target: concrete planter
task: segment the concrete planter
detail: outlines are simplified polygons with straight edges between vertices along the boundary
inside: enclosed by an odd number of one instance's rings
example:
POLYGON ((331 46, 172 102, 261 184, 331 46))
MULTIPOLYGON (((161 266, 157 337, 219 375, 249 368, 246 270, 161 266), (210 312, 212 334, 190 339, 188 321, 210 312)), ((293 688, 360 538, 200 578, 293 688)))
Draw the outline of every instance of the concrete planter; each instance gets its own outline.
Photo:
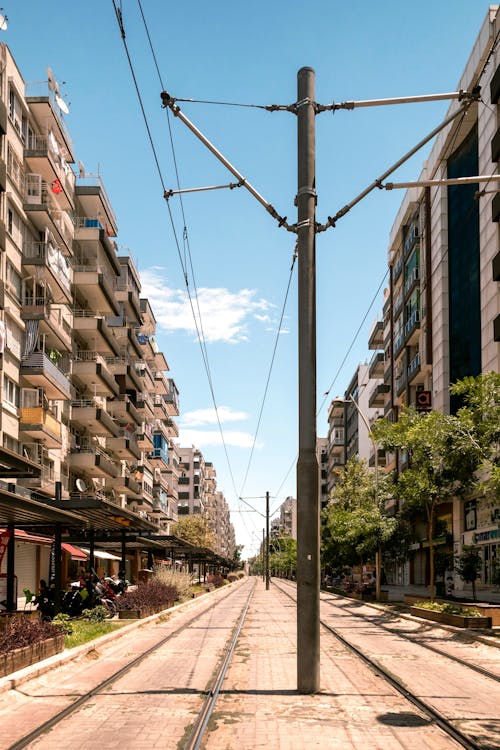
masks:
POLYGON ((171 607, 173 603, 167 603, 159 607, 144 607, 136 609, 124 610, 119 610, 118 614, 120 619, 142 619, 158 613, 162 611, 171 607))
POLYGON ((0 677, 10 674, 61 652, 64 648, 64 634, 60 634, 52 638, 24 647, 0 655, 0 677))
POLYGON ((421 618, 456 627, 471 629, 488 629, 492 627, 491 617, 484 617, 480 616, 474 617, 452 614, 430 610, 414 606, 410 606, 410 614, 421 618))
MULTIPOLYGON (((468 607, 473 607, 478 610, 481 616, 486 618, 490 618, 492 626, 500 626, 500 605, 483 602, 480 603, 475 601, 451 599, 446 600, 446 599, 435 598, 435 601, 440 602, 446 601, 468 607)), ((429 597, 406 594, 404 594, 404 602, 411 605, 423 600, 429 600, 429 597)))

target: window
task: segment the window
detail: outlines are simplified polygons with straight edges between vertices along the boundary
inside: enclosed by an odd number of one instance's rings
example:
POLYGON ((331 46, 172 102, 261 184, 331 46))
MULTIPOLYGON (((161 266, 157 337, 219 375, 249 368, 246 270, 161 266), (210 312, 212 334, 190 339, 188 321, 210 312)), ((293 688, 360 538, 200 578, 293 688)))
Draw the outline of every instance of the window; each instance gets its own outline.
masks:
POLYGON ((15 243, 20 247, 22 247, 24 234, 24 225, 20 216, 13 207, 9 206, 7 210, 7 229, 8 233, 15 243))
POLYGON ((4 392, 3 397, 5 402, 15 407, 19 407, 20 399, 20 390, 18 385, 8 377, 4 375, 4 392))
POLYGON ((7 261, 6 268, 6 289, 16 298, 18 302, 21 302, 21 298, 22 282, 21 276, 10 261, 7 261))

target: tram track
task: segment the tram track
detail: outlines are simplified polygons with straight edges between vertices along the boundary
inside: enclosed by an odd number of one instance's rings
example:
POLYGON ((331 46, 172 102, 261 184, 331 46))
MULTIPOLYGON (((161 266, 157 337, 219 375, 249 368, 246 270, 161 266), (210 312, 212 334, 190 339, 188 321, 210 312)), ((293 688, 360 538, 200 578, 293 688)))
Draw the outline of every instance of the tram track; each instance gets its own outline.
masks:
MULTIPOLYGON (((438 726, 450 737, 467 750, 484 750, 493 746, 480 744, 459 728, 448 718, 429 703, 410 690, 393 672, 388 670, 375 659, 369 656, 359 647, 355 645, 347 639, 336 629, 320 618, 321 626, 350 652, 356 656, 414 706, 438 726)), ((296 601, 296 597, 282 585, 272 581, 273 585, 292 601, 296 601)), ((462 666, 471 667, 467 662, 436 649, 440 655, 448 658, 462 666)), ((486 671, 482 674, 482 668, 478 668, 473 671, 479 672, 483 676, 499 681, 497 676, 486 671)), ((401 635, 415 645, 423 646, 415 640, 401 635)), ((400 633, 396 631, 391 634, 400 637, 400 633)), ((326 604, 329 600, 322 599, 326 604)), ((375 627, 381 627, 377 622, 375 627)), ((383 628, 392 631, 391 628, 383 628)), ((288 588, 293 588, 289 584, 288 588)), ((363 619, 368 620, 367 616, 363 619)))
MULTIPOLYGON (((239 587, 225 596, 197 613, 177 628, 145 650, 89 690, 79 696, 75 700, 9 746, 8 750, 21 750, 61 723, 123 677, 142 662, 151 657, 170 641, 176 638, 191 627, 203 616, 213 612, 216 608, 227 602, 229 598, 239 592, 239 587)), ((237 622, 233 629, 215 669, 212 681, 202 708, 185 746, 186 750, 194 750, 199 747, 209 720, 214 708, 225 674, 229 665, 249 606, 255 589, 255 582, 247 597, 237 622)))

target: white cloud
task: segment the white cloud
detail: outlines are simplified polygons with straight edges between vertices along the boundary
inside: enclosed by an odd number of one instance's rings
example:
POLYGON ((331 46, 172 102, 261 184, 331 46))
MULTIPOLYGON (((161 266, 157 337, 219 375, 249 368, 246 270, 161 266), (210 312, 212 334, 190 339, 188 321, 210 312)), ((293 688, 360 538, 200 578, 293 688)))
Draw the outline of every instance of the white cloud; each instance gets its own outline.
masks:
MULTIPOLYGON (((200 448, 207 446, 223 446, 222 437, 220 431, 208 431, 180 428, 178 443, 182 446, 187 446, 194 445, 200 448)), ((254 436, 247 432, 237 431, 224 431, 224 442, 226 446, 232 446, 244 448, 251 448, 253 444, 254 436)), ((257 444, 256 449, 263 446, 257 444)))
POLYGON ((252 317, 262 321, 267 317, 266 311, 274 306, 264 299, 258 299, 256 290, 242 289, 236 292, 232 292, 225 288, 198 288, 198 305, 193 297, 193 309, 184 290, 169 288, 160 267, 153 267, 141 272, 142 294, 149 299, 159 328, 166 332, 170 332, 183 330, 196 335, 196 328, 193 314, 193 310, 198 321, 200 312, 204 335, 207 342, 221 341, 236 343, 248 340, 247 323, 252 317))
POLYGON ((242 421, 248 419, 248 414, 244 412, 233 411, 230 407, 223 406, 219 406, 216 413, 215 408, 199 409, 183 413, 179 420, 182 428, 189 428, 212 424, 217 424, 217 414, 221 424, 227 422, 242 421))

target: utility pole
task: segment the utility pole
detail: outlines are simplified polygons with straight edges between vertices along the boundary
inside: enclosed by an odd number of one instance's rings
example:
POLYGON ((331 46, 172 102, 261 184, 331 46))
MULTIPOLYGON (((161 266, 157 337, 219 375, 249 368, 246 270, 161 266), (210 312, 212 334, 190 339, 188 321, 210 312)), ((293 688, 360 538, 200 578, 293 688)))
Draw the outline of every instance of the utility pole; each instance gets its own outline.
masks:
POLYGON ((304 66, 298 73, 297 117, 298 121, 298 188, 296 201, 298 212, 297 234, 298 262, 298 339, 299 405, 299 451, 297 469, 297 679, 298 691, 303 694, 317 693, 320 688, 320 623, 319 619, 320 555, 318 464, 316 454, 316 331, 315 252, 315 212, 316 202, 315 179, 315 74, 313 69, 304 66))
POLYGON ((263 582, 264 582, 266 578, 265 553, 265 529, 263 529, 262 532, 262 546, 261 550, 262 572, 262 578, 263 582))
POLYGON ((266 493, 266 590, 269 590, 270 584, 270 551, 269 528, 269 490, 266 493))

